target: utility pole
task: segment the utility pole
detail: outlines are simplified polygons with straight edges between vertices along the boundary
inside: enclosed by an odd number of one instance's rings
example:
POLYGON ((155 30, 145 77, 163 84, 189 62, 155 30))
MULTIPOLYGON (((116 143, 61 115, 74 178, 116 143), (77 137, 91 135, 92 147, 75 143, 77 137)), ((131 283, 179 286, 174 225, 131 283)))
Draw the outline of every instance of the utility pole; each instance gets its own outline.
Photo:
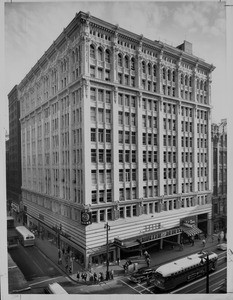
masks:
POLYGON ((206 266, 206 293, 209 294, 209 253, 204 253, 201 257, 201 263, 204 263, 203 259, 205 260, 206 266))
POLYGON ((108 224, 108 222, 107 222, 104 227, 105 229, 106 227, 106 257, 107 255, 106 264, 107 268, 106 275, 106 280, 109 280, 109 249, 108 234, 109 229, 110 231, 110 226, 108 224))

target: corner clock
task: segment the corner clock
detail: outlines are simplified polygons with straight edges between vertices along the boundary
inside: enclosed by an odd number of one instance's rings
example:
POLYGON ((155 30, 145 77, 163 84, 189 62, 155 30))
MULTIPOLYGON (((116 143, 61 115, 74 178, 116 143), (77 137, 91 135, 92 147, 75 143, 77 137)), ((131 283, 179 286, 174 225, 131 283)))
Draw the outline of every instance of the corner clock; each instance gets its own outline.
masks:
POLYGON ((81 224, 86 225, 88 225, 92 223, 91 216, 91 212, 82 211, 81 214, 81 224))

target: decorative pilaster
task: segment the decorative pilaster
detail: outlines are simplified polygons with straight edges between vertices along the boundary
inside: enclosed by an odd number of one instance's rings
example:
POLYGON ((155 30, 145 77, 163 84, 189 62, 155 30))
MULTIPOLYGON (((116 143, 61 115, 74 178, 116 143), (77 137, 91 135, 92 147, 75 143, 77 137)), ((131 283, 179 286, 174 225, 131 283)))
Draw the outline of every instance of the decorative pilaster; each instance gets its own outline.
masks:
POLYGON ((139 198, 143 197, 143 154, 142 145, 142 105, 141 107, 142 99, 142 93, 138 93, 137 96, 137 141, 136 139, 137 147, 137 167, 138 165, 137 172, 137 186, 138 192, 137 197, 139 198))

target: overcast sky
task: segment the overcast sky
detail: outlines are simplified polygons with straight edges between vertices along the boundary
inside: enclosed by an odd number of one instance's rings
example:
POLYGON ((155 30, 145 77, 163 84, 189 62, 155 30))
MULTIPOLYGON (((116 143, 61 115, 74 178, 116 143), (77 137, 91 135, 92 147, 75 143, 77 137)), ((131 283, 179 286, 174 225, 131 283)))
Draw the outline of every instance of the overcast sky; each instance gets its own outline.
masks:
POLYGON ((15 85, 19 83, 48 48, 79 11, 88 12, 95 16, 113 24, 118 24, 122 27, 137 34, 142 34, 146 37, 153 40, 160 40, 174 46, 181 44, 185 39, 193 44, 193 54, 202 58, 208 63, 212 63, 216 68, 213 73, 212 80, 212 102, 213 106, 212 121, 219 123, 221 119, 227 117, 227 106, 223 104, 226 98, 226 86, 225 88, 226 76, 225 68, 226 59, 225 22, 226 18, 225 11, 225 3, 209 1, 195 2, 117 2, 110 1, 106 2, 59 2, 55 3, 39 2, 41 3, 31 2, 18 3, 14 2, 5 4, 5 40, 6 98, 5 105, 7 102, 7 95, 15 85))

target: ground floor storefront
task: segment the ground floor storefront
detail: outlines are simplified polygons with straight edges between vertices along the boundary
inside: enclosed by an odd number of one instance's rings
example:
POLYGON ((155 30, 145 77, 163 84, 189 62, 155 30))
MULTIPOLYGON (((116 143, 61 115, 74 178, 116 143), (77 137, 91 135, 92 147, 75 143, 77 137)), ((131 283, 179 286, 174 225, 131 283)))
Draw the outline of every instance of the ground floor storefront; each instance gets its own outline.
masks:
POLYGON ((146 232, 142 235, 125 239, 115 238, 108 243, 106 243, 98 247, 86 248, 85 249, 70 239, 70 236, 62 231, 62 228, 56 226, 51 228, 41 220, 35 218, 27 213, 25 213, 24 218, 25 223, 38 237, 52 241, 57 247, 57 255, 58 261, 65 256, 65 260, 67 261, 67 268, 72 269, 72 264, 74 260, 84 269, 91 269, 92 266, 107 265, 107 260, 109 264, 118 262, 123 259, 134 256, 142 256, 145 251, 153 252, 160 251, 165 247, 175 247, 189 242, 193 239, 199 239, 201 234, 211 234, 210 229, 212 227, 210 223, 211 221, 206 214, 198 215, 181 219, 179 226, 167 229, 163 229, 159 228, 153 231, 146 232))

